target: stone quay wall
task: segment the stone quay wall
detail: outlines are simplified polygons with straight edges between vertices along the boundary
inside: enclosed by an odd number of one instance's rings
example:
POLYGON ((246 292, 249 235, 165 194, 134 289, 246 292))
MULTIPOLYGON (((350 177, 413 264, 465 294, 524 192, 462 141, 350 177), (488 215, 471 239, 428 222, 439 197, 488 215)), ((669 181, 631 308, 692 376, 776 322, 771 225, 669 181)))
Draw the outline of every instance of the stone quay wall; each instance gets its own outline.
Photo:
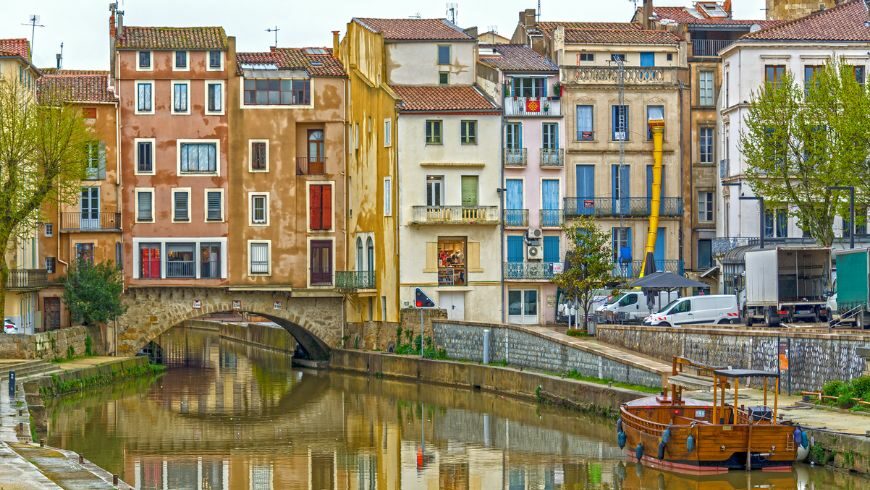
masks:
POLYGON ((103 344, 100 329, 95 327, 76 326, 72 327, 29 335, 21 334, 6 334, 0 335, 0 358, 7 359, 34 359, 51 360, 59 358, 66 358, 70 352, 70 347, 74 356, 84 355, 86 351, 87 338, 90 337, 91 348, 93 353, 98 354, 102 352, 101 348, 103 344))
POLYGON ((649 387, 662 387, 662 374, 653 369, 629 363, 624 360, 591 350, 586 350, 515 326, 453 321, 437 321, 433 322, 435 346, 446 350, 447 357, 481 362, 483 355, 485 329, 490 331, 489 342, 490 362, 503 362, 516 367, 537 369, 553 373, 577 372, 583 375, 649 387))
POLYGON ((859 348, 870 343, 870 336, 861 332, 836 333, 804 332, 792 330, 731 327, 649 327, 630 325, 598 325, 596 336, 603 342, 628 349, 668 362, 675 356, 682 356, 703 363, 716 366, 727 366, 774 371, 779 367, 782 371, 781 390, 793 392, 819 390, 827 382, 833 380, 848 380, 862 375, 865 369, 865 361, 858 353, 859 348))

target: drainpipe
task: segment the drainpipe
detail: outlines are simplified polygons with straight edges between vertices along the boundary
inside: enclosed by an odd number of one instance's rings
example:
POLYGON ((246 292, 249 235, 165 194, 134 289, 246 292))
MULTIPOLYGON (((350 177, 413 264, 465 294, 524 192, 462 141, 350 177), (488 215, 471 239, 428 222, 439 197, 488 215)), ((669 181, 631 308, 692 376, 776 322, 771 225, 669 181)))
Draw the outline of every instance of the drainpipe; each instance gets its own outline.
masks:
MULTIPOLYGON (((501 295, 501 318, 503 324, 507 323, 506 319, 505 296, 506 292, 504 272, 505 262, 505 243, 504 210, 505 179, 503 154, 504 150, 505 119, 504 114, 504 98, 505 94, 501 92, 500 97, 501 112, 500 125, 500 135, 499 158, 498 162, 499 166, 499 185, 498 190, 499 200, 500 228, 499 232, 500 244, 500 261, 499 265, 500 273, 501 295)), ((500 90, 503 90, 504 85, 502 82, 500 90)))
MULTIPOLYGON (((686 161, 685 150, 685 143, 684 124, 685 120, 684 113, 689 112, 684 106, 684 91, 686 88, 682 81, 678 81, 678 106, 680 109, 679 126, 680 136, 680 166, 686 161)), ((678 248, 678 259, 683 261, 684 253, 684 220, 680 218, 679 223, 678 248)), ((689 170, 690 192, 688 199, 689 204, 693 202, 693 197, 692 193, 693 185, 693 179, 691 176, 691 162, 692 154, 690 151, 689 160, 689 170)), ((681 192, 684 188, 684 183, 686 172, 680 171, 680 186, 681 192)), ((685 213, 687 199, 684 195, 683 208, 685 213)), ((693 214, 695 209, 690 205, 690 208, 693 214)), ((691 76, 691 69, 688 70, 689 76, 691 76)), ((685 271, 685 262, 683 266, 685 271)), ((690 215, 690 220, 693 219, 690 215)))

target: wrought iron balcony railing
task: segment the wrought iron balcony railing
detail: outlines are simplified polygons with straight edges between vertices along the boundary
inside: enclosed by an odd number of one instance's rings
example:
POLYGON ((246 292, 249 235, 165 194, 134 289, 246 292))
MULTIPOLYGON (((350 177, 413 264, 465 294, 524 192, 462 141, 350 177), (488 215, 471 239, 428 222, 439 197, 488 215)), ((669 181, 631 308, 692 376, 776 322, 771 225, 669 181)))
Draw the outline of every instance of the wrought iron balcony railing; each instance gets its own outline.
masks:
POLYGON ((522 167, 527 165, 527 148, 505 148, 503 151, 504 166, 511 167, 522 167))
POLYGON ((540 166, 547 168, 558 168, 564 166, 564 149, 556 148, 557 149, 545 148, 540 149, 540 166))
POLYGON ((548 280, 553 278, 554 274, 554 263, 548 262, 504 262, 504 276, 505 280, 548 280))
POLYGON ((546 228, 552 228, 561 227, 564 221, 563 212, 561 209, 542 209, 540 212, 540 226, 546 228))
POLYGON ((504 226, 509 227, 528 227, 528 209, 503 209, 504 217, 504 226))
POLYGON ((19 290, 40 288, 48 285, 46 269, 10 269, 6 283, 6 290, 19 290))
MULTIPOLYGON (((565 197, 564 202, 564 211, 566 216, 581 216, 586 215, 600 217, 648 217, 651 210, 651 199, 647 197, 635 198, 592 197, 588 198, 576 197, 565 197)), ((662 197, 660 205, 660 217, 678 217, 683 215, 683 203, 682 198, 674 197, 662 197)))
POLYGON ((719 52, 734 42, 734 40, 720 40, 698 39, 692 39, 692 57, 718 57, 719 52))
POLYGON ((336 271, 335 281, 337 290, 352 292, 363 289, 375 289, 375 276, 374 271, 336 271))
MULTIPOLYGON (((638 277, 642 269, 643 261, 639 260, 622 262, 614 262, 612 274, 615 277, 628 279, 638 277)), ((684 272, 683 260, 655 260, 656 271, 671 272, 682 275, 684 272)))
POLYGON ((121 213, 113 212, 97 212, 79 211, 77 212, 65 212, 61 213, 61 232, 92 231, 121 231, 121 213))
POLYGON ((495 225, 499 224, 499 211, 497 206, 414 206, 412 210, 413 223, 418 224, 462 224, 495 225))
MULTIPOLYGON (((562 66, 562 79, 568 84, 580 84, 584 85, 597 84, 618 84, 619 78, 619 68, 615 66, 562 66)), ((674 85, 677 81, 677 69, 670 67, 624 67, 624 83, 630 85, 674 85)))

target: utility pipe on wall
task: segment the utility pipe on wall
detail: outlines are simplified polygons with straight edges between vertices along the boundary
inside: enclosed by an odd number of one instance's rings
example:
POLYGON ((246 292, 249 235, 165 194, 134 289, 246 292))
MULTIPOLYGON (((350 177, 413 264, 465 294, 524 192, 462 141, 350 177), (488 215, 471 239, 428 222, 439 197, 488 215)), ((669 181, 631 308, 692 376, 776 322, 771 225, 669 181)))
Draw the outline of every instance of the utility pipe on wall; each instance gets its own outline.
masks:
POLYGON ((653 157, 654 161, 652 173, 652 187, 651 191, 649 227, 646 245, 640 276, 643 277, 646 269, 648 257, 654 253, 656 243, 660 211, 661 195, 663 133, 665 122, 661 119, 649 120, 649 124, 653 138, 653 157))

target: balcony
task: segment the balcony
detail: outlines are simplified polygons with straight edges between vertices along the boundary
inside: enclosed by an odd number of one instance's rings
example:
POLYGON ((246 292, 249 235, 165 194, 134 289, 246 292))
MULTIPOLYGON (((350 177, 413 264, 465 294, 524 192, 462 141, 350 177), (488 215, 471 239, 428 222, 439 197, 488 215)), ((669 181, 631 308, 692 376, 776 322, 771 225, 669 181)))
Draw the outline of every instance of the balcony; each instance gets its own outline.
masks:
POLYGON ((313 176, 320 176, 325 175, 325 159, 321 157, 322 158, 297 157, 297 175, 300 176, 306 175, 313 176))
POLYGON ((561 102, 559 98, 553 97, 504 97, 504 115, 507 117, 561 117, 561 102))
MULTIPOLYGON (((643 261, 637 260, 624 262, 613 263, 612 275, 618 278, 629 279, 638 277, 642 269, 643 261)), ((683 260, 655 260, 656 271, 671 272, 682 275, 684 272, 683 260)))
POLYGON ((371 289, 375 289, 375 276, 374 271, 336 271, 336 289, 346 292, 351 292, 359 290, 371 289))
POLYGON ((559 209, 542 209, 540 212, 540 226, 544 228, 560 228, 564 221, 563 210, 559 209))
POLYGON ((61 215, 61 221, 60 232, 121 232, 121 213, 113 212, 98 212, 97 214, 85 212, 63 212, 61 215))
POLYGON ((560 149, 542 148, 540 151, 540 166, 543 168, 560 168, 564 166, 564 149, 560 149))
POLYGON ((412 223, 424 225, 456 224, 477 225, 499 225, 499 211, 497 206, 413 206, 412 211, 412 223))
POLYGON ((551 280, 554 275, 554 263, 544 262, 504 262, 504 276, 505 280, 551 280))
MULTIPOLYGON (((583 216, 608 217, 632 217, 645 218, 649 216, 651 211, 651 199, 646 197, 640 198, 622 198, 616 199, 611 197, 591 198, 565 197, 564 202, 564 209, 565 215, 570 217, 583 216)), ((661 197, 660 217, 680 217, 683 213, 683 203, 682 198, 672 197, 661 197)))
POLYGON ((166 278, 196 278, 195 261, 179 260, 166 260, 166 278))
POLYGON ((48 286, 47 273, 46 269, 10 269, 6 283, 6 290, 25 290, 36 289, 48 286))
POLYGON ((692 57, 718 57, 719 52, 734 42, 734 40, 719 40, 697 39, 692 39, 692 57))
POLYGON ((504 226, 509 227, 528 227, 528 209, 503 209, 504 219, 504 226))
MULTIPOLYGON (((617 85, 619 80, 619 69, 615 66, 562 66, 563 81, 570 85, 617 85)), ((669 67, 624 67, 624 82, 628 85, 673 85, 677 83, 677 68, 669 67)))
POLYGON ((524 167, 527 163, 527 149, 523 148, 505 148, 503 151, 504 167, 524 167))

